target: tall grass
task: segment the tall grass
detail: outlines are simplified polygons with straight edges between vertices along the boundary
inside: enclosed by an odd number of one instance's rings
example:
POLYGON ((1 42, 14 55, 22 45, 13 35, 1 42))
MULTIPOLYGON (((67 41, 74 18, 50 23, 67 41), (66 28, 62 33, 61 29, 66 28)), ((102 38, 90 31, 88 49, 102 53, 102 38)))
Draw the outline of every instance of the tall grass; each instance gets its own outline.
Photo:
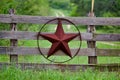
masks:
POLYGON ((107 71, 105 72, 93 71, 89 69, 87 69, 87 70, 83 72, 84 71, 72 72, 68 71, 62 72, 59 70, 40 70, 42 71, 38 70, 40 71, 34 70, 21 70, 20 68, 16 68, 13 66, 7 68, 6 67, 2 67, 4 68, 0 69, 0 80, 119 80, 120 78, 120 72, 107 72, 107 71))

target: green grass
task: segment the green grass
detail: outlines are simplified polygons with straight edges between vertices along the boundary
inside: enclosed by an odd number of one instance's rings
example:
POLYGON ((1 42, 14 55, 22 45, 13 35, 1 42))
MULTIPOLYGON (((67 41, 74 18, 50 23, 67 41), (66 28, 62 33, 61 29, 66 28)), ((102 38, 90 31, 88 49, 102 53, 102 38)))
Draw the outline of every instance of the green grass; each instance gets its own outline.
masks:
POLYGON ((120 78, 120 72, 109 72, 107 71, 103 72, 95 71, 88 69, 84 71, 84 72, 80 70, 81 71, 76 72, 72 72, 68 71, 62 72, 59 70, 40 70, 42 71, 38 70, 40 71, 32 70, 21 70, 20 68, 16 68, 12 66, 10 67, 4 67, 1 69, 0 70, 0 80, 119 80, 120 78))
MULTIPOLYGON (((83 72, 81 71, 76 72, 72 72, 68 71, 62 72, 58 70, 44 70, 40 71, 32 70, 24 70, 24 71, 18 68, 12 67, 7 67, 9 68, 3 67, 4 68, 0 69, 0 80, 119 80, 120 78, 120 72, 106 72, 108 71, 102 72, 89 70, 89 69, 83 72)), ((40 55, 27 55, 25 56, 19 55, 18 61, 28 63, 26 62, 33 63, 51 63, 51 62, 47 60, 43 57, 40 55)), ((101 48, 114 49, 120 49, 120 42, 97 42, 96 45, 97 48, 101 48)), ((112 63, 120 63, 120 57, 98 57, 98 62, 99 64, 112 63)), ((86 56, 76 56, 75 58, 70 61, 65 63, 66 64, 88 64, 88 57, 86 56)), ((24 46, 33 47, 37 47, 37 41, 35 40, 19 40, 18 42, 18 46, 24 46)), ((46 47, 49 48, 51 44, 51 43, 45 40, 41 40, 40 42, 40 46, 46 48, 46 47)), ((0 55, 0 62, 9 62, 9 55, 0 55)), ((77 41, 73 41, 69 43, 69 44, 71 48, 77 48, 79 45, 77 41)), ((87 48, 87 43, 84 41, 82 41, 82 48, 87 48)), ((56 58, 58 58, 58 60, 65 59, 67 58, 65 56, 60 57, 62 56, 56 58)), ((82 32, 86 32, 86 29, 82 28, 80 28, 81 33, 82 32)), ((98 33, 105 33, 102 31, 98 31, 98 33)), ((35 32, 37 30, 36 28, 35 32)), ((67 32, 67 29, 66 30, 67 32)))

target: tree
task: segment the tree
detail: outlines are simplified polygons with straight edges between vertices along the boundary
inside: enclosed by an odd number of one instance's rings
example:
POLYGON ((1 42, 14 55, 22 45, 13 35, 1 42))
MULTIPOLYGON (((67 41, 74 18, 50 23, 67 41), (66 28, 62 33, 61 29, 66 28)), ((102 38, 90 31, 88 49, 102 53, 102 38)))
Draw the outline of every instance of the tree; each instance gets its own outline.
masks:
MULTIPOLYGON (((97 17, 99 16, 100 17, 120 17, 120 0, 95 0, 94 12, 97 17)), ((91 1, 93 0, 70 0, 72 4, 73 10, 71 14, 73 16, 87 16, 87 15, 91 9, 91 1)), ((120 27, 109 26, 105 27, 107 26, 103 26, 102 28, 100 27, 96 27, 99 29, 100 28, 101 29, 105 29, 106 31, 106 28, 108 32, 115 32, 113 31, 117 32, 120 32, 120 31, 119 31, 120 27)))
MULTIPOLYGON (((45 16, 49 15, 50 11, 48 1, 46 0, 1 0, 0 5, 0 14, 8 14, 9 9, 11 8, 15 9, 15 14, 20 15, 18 14, 23 15, 36 15, 45 16)), ((0 25, 0 30, 6 30, 7 28, 8 27, 3 27, 7 25, 0 24, 1 26, 0 25)))
MULTIPOLYGON (((120 6, 119 8, 120 4, 120 0, 95 0, 95 2, 94 11, 96 16, 104 16, 104 13, 108 13, 106 12, 113 14, 111 15, 109 16, 117 16, 115 17, 120 16, 120 6)), ((70 0, 73 5, 73 9, 74 7, 72 14, 72 16, 85 16, 85 14, 87 14, 91 9, 91 1, 93 0, 70 0)))
POLYGON ((71 5, 73 9, 71 10, 73 10, 71 14, 73 16, 86 16, 89 11, 90 11, 90 6, 91 8, 90 4, 91 6, 90 1, 91 0, 69 0, 71 1, 71 5))
MULTIPOLYGON (((8 14, 9 9, 13 8, 14 10, 15 8, 15 14, 20 15, 34 15, 45 16, 49 15, 50 11, 48 0, 0 0, 0 14, 8 14)), ((36 29, 36 26, 29 24, 25 25, 27 24, 22 25, 24 24, 18 24, 19 27, 17 28, 20 30, 25 30, 27 25, 29 29, 30 28, 32 27, 33 30, 36 29)), ((0 30, 10 30, 10 25, 8 24, 4 24, 0 23, 0 30)), ((5 44, 7 45, 5 41, 6 40, 0 40, 0 45, 5 44)))
POLYGON ((62 9, 69 10, 70 8, 70 0, 49 0, 50 6, 55 9, 62 9))

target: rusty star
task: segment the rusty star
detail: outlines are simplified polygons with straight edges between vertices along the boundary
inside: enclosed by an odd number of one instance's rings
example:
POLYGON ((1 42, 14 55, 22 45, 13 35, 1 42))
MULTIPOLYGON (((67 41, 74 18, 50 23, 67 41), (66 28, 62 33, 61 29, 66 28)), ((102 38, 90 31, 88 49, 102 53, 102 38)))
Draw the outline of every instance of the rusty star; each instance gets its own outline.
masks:
POLYGON ((72 40, 73 39, 78 36, 78 34, 74 34, 70 33, 71 34, 65 34, 63 29, 61 20, 58 20, 58 23, 56 31, 54 34, 41 34, 39 35, 46 39, 52 43, 52 45, 48 53, 47 58, 49 57, 59 50, 63 51, 65 54, 72 58, 72 55, 70 49, 68 45, 68 42, 72 40))

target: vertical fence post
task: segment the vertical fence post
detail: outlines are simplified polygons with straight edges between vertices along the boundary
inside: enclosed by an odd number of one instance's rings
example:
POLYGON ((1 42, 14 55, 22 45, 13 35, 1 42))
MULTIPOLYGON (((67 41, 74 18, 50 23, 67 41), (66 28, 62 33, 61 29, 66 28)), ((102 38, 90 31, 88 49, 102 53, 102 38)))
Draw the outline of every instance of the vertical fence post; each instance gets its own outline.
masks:
MULTIPOLYGON (((88 56, 88 64, 97 64, 97 56, 88 56)), ((87 41, 87 44, 88 48, 96 48, 96 41, 87 41)), ((94 33, 96 30, 94 25, 88 25, 87 30, 88 33, 94 33)), ((91 12, 87 15, 90 17, 94 17, 94 13, 92 12, 91 12)))
MULTIPOLYGON (((18 61, 18 55, 14 54, 10 54, 10 62, 14 62, 17 63, 18 61)), ((18 41, 16 40, 18 39, 10 39, 10 46, 14 46, 13 47, 17 46, 18 41)), ((10 27, 11 31, 17 31, 16 24, 17 23, 10 23, 10 27)), ((14 15, 15 14, 15 10, 14 9, 10 9, 9 12, 10 15, 14 15)))

